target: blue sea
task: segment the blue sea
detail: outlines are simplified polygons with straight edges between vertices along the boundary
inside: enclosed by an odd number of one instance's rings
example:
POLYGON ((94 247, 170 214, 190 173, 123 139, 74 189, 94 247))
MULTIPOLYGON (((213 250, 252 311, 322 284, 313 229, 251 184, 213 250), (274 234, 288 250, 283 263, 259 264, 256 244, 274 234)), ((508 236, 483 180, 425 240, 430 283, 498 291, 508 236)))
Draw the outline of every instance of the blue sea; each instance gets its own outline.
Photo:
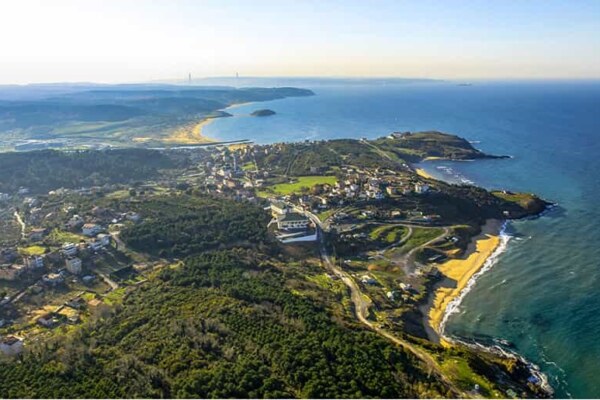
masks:
POLYGON ((535 363, 547 374, 559 397, 600 397, 600 206, 600 81, 478 82, 466 87, 453 82, 400 83, 389 81, 343 83, 321 80, 303 85, 317 93, 313 97, 291 98, 236 107, 229 110, 235 116, 217 120, 205 128, 204 135, 221 140, 249 139, 258 143, 312 139, 379 137, 394 131, 439 130, 465 137, 485 152, 514 157, 509 159, 468 162, 427 162, 422 165, 435 176, 452 181, 471 181, 480 186, 536 193, 559 205, 539 219, 509 222, 507 230, 511 237, 507 248, 490 271, 483 275, 463 301, 457 313, 450 317, 446 330, 453 335, 487 341, 501 339, 516 351, 535 363), (262 118, 248 117, 248 113, 261 108, 276 110, 277 115, 262 118))

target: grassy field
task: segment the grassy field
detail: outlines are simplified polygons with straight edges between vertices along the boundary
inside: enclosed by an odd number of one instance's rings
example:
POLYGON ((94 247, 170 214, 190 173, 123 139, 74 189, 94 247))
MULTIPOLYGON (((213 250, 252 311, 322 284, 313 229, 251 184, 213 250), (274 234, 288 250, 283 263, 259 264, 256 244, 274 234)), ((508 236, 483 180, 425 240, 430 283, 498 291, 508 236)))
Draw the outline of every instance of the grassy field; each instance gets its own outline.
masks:
POLYGON ((242 165, 242 170, 245 171, 253 171, 257 170, 256 166, 254 162, 249 162, 242 165))
POLYGON ((38 245, 34 245, 32 246, 21 248, 19 248, 19 252, 24 255, 27 256, 37 256, 42 255, 46 252, 46 248, 38 245))
POLYGON ((84 238, 82 235, 78 235, 70 232, 63 231, 58 229, 54 229, 49 235, 49 239, 53 242, 57 244, 57 245, 69 242, 72 243, 77 243, 84 238))
POLYGON ((527 208, 531 206, 535 201, 534 195, 525 193, 506 193, 499 191, 493 191, 492 194, 497 197, 507 201, 519 204, 522 207, 527 208))
POLYGON ((406 242, 402 247, 402 251, 408 251, 413 248, 420 246, 432 240, 443 233, 443 229, 439 228, 413 228, 413 232, 406 242))
POLYGON ((338 179, 334 176, 328 175, 330 176, 307 176, 299 177, 292 183, 282 183, 267 187, 258 194, 263 194, 288 195, 294 193, 299 193, 303 187, 309 189, 318 184, 328 184, 333 185, 338 179))
POLYGON ((380 240, 390 244, 399 241, 405 233, 407 229, 402 226, 392 225, 383 225, 377 227, 370 232, 369 235, 372 240, 380 240))

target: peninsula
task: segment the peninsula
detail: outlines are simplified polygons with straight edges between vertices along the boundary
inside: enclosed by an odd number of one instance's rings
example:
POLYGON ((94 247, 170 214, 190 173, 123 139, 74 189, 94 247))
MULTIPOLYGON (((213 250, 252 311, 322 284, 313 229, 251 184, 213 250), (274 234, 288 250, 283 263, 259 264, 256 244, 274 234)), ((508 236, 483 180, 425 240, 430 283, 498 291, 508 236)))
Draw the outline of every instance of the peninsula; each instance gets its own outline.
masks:
POLYGON ((35 85, 18 87, 0 88, 0 99, 4 97, 3 89, 7 91, 9 100, 0 101, 0 133, 5 132, 0 147, 0 151, 22 151, 54 148, 58 149, 124 147, 136 146, 153 148, 157 147, 207 143, 210 139, 201 134, 202 127, 214 119, 232 116, 223 110, 233 105, 294 97, 315 95, 311 90, 287 87, 273 88, 248 88, 187 86, 158 84, 120 85, 88 85, 82 84, 51 92, 35 85))
POLYGON ((500 243, 499 230, 503 220, 537 215, 549 204, 534 195, 448 184, 416 171, 412 165, 429 157, 461 160, 491 158, 460 137, 439 132, 395 133, 373 140, 346 139, 292 143, 220 145, 202 148, 84 150, 75 152, 45 151, 0 153, 0 243, 1 339, 6 356, 0 360, 0 396, 5 397, 400 397, 548 397, 551 393, 542 375, 522 359, 473 348, 458 341, 441 341, 444 314, 500 243), (75 375, 80 385, 69 385, 75 375))

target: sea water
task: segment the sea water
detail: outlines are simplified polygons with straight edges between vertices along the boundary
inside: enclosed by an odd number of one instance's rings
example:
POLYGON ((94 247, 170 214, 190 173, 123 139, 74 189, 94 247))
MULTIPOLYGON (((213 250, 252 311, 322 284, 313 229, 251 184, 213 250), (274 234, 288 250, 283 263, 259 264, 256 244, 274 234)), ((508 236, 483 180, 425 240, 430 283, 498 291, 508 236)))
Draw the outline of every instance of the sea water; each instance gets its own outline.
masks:
POLYGON ((458 309, 447 321, 446 330, 449 334, 490 343, 496 341, 510 347, 541 367, 560 397, 600 397, 600 176, 600 81, 478 82, 466 87, 453 82, 400 83, 381 81, 342 84, 320 80, 303 85, 317 93, 313 97, 291 98, 241 106, 231 109, 233 117, 220 119, 207 126, 204 131, 207 136, 221 140, 249 139, 258 143, 339 138, 379 137, 394 131, 438 130, 463 136, 487 153, 513 156, 509 159, 466 162, 425 162, 422 166, 441 179, 509 190, 532 192, 559 205, 539 219, 509 222, 506 232, 511 237, 505 250, 490 269, 479 278, 458 309), (267 107, 278 113, 270 117, 249 117, 251 111, 267 107))

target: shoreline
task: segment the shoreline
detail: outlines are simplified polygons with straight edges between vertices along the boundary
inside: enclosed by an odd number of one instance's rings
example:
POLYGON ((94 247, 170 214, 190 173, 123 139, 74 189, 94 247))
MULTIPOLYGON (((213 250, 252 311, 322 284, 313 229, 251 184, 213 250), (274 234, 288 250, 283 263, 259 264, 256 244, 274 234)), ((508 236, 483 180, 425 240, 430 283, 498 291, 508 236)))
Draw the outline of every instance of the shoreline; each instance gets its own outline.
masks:
MULTIPOLYGON (((164 141, 162 142, 179 145, 203 145, 222 142, 214 138, 209 137, 203 134, 203 129, 218 118, 224 118, 228 116, 209 116, 202 119, 192 126, 189 125, 178 128, 168 137, 162 140, 164 141)), ((244 102, 230 105, 220 110, 224 112, 228 110, 250 104, 253 102, 244 102)))
POLYGON ((438 266, 438 270, 446 277, 446 281, 454 282, 455 287, 441 286, 434 291, 432 304, 427 313, 427 323, 439 337, 442 343, 447 341, 444 332, 445 325, 449 316, 456 311, 463 298, 470 290, 478 276, 486 271, 494 264, 497 257, 492 257, 504 251, 508 237, 502 235, 505 221, 497 220, 488 220, 482 228, 481 233, 472 239, 462 257, 446 261, 438 266))
POLYGON ((206 117, 192 126, 192 124, 185 125, 174 130, 171 135, 161 140, 165 143, 184 145, 189 145, 208 144, 216 142, 215 139, 204 136, 202 133, 203 128, 212 123, 215 117, 206 117))
POLYGON ((422 168, 415 168, 415 172, 421 177, 427 179, 436 179, 424 169, 422 168))

